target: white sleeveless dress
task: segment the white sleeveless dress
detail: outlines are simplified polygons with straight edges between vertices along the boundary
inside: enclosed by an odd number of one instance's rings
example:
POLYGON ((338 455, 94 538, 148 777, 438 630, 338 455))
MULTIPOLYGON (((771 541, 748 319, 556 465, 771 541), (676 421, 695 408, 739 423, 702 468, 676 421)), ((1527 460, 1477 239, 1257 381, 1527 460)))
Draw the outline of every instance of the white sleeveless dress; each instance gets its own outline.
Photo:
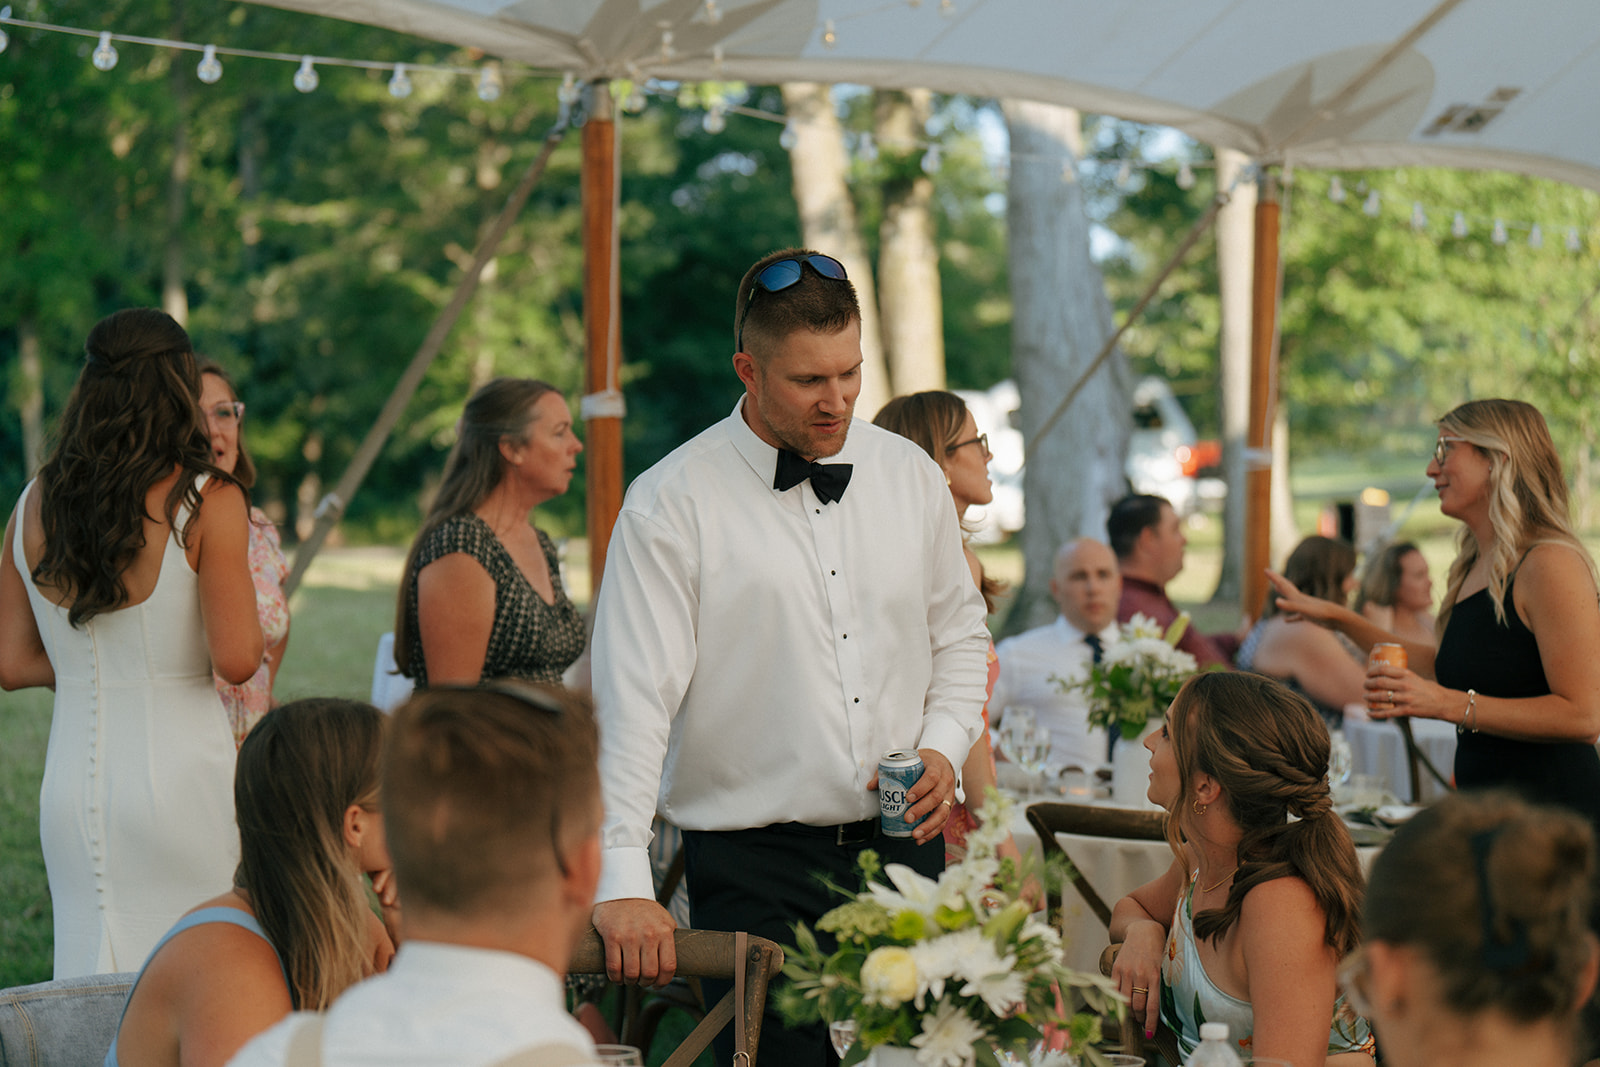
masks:
MULTIPOLYGON (((80 628, 70 626, 67 612, 36 590, 25 561, 20 505, 13 549, 57 683, 40 803, 41 838, 54 915, 54 977, 138 970, 156 943, 186 910, 230 887, 239 852, 232 797, 235 749, 227 717, 215 688, 200 608, 198 580, 175 536, 168 538, 154 590, 144 602, 95 616, 80 628)), ((188 511, 180 509, 176 523, 181 529, 188 511)))

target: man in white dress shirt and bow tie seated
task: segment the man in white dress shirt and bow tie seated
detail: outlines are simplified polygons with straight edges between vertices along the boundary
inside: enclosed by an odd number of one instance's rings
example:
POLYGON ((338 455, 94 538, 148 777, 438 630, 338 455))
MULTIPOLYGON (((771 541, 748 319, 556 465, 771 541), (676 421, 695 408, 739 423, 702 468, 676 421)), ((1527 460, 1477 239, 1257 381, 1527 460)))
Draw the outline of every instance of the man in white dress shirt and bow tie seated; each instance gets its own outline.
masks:
MULTIPOLYGON (((674 972, 672 919, 655 901, 646 849, 655 812, 683 829, 692 926, 745 931, 791 945, 794 921, 811 923, 842 901, 817 876, 853 890, 857 855, 865 848, 934 876, 943 868, 942 828, 954 798, 955 774, 980 732, 988 656, 984 605, 964 561, 957 518, 941 469, 911 441, 852 417, 861 379, 860 314, 853 288, 838 261, 805 249, 767 255, 746 273, 736 294, 733 366, 745 390, 732 412, 633 481, 614 529, 596 609, 592 676, 603 736, 601 769, 606 808, 603 875, 594 913, 613 979, 661 984, 674 972), (926 816, 911 839, 881 836, 876 776, 881 755, 917 749, 927 769, 910 792, 912 820, 926 816)), ((835 1059, 822 1026, 786 1029, 770 1010, 759 1042, 762 1067, 823 1067, 835 1059)), ((715 1059, 731 1062, 731 1045, 723 1044, 715 1059)))
POLYGON ((1108 742, 1106 730, 1088 726, 1088 704, 1082 692, 1064 692, 1053 678, 1072 678, 1081 674, 1117 636, 1116 615, 1122 587, 1115 554, 1106 544, 1085 537, 1063 546, 1057 554, 1050 584, 1051 593, 1061 612, 1056 621, 1001 641, 996 648, 1001 670, 990 702, 990 716, 999 728, 1007 707, 1028 706, 1048 729, 1052 743, 1047 766, 1055 770, 1074 766, 1090 772, 1107 760, 1108 742))
POLYGON ((403 905, 403 941, 388 970, 347 989, 326 1013, 294 1013, 241 1048, 229 1067, 571 1067, 598 1063, 591 1037, 566 1009, 564 975, 573 950, 586 932, 601 863, 597 725, 586 697, 509 680, 475 689, 437 688, 418 692, 396 711, 385 739, 381 783, 384 828, 403 905))

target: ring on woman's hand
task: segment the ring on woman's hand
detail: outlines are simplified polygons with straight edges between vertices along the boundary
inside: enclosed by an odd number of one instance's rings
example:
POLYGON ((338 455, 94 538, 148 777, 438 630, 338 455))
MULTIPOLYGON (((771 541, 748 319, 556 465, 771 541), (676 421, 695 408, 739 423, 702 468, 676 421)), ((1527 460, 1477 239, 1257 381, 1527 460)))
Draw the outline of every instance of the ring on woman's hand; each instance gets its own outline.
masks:
POLYGON ((941 802, 943 806, 948 807, 953 807, 951 800, 946 799, 941 802))
POLYGON ((1132 989, 1132 993, 1143 994, 1148 994, 1148 988, 1135 986, 1132 989))
POLYGON ((1392 704, 1395 698, 1395 691, 1391 689, 1387 691, 1388 701, 1392 704))

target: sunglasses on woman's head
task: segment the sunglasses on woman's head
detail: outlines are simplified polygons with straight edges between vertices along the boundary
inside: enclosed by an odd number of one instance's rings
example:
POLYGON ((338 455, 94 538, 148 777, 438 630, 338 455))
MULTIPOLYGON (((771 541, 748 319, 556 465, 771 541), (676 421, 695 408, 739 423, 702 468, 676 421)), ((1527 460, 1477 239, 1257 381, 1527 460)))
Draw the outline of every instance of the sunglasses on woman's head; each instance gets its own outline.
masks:
POLYGON ((760 289, 774 294, 791 287, 800 281, 805 267, 809 266, 821 277, 831 280, 847 281, 848 277, 843 265, 834 258, 820 254, 811 254, 806 256, 781 259, 767 265, 754 278, 754 283, 739 319, 736 340, 739 351, 744 351, 742 340, 742 329, 756 294, 760 289))

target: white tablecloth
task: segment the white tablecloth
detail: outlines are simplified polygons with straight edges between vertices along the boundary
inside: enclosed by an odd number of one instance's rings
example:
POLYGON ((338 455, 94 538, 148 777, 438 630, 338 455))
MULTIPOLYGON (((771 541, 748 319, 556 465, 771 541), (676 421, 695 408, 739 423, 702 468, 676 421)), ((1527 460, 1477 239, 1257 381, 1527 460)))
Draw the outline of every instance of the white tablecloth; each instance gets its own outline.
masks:
MULTIPOLYGON (((1347 710, 1342 730, 1351 745, 1353 773, 1377 776, 1394 796, 1406 803, 1417 803, 1411 792, 1403 735, 1395 722, 1387 720, 1379 721, 1354 716, 1347 710)), ((1448 777, 1452 775, 1457 734, 1454 725, 1440 720, 1413 718, 1411 722, 1413 735, 1420 749, 1440 772, 1448 777)), ((1421 772, 1422 803, 1440 798, 1446 792, 1423 768, 1421 772)))

